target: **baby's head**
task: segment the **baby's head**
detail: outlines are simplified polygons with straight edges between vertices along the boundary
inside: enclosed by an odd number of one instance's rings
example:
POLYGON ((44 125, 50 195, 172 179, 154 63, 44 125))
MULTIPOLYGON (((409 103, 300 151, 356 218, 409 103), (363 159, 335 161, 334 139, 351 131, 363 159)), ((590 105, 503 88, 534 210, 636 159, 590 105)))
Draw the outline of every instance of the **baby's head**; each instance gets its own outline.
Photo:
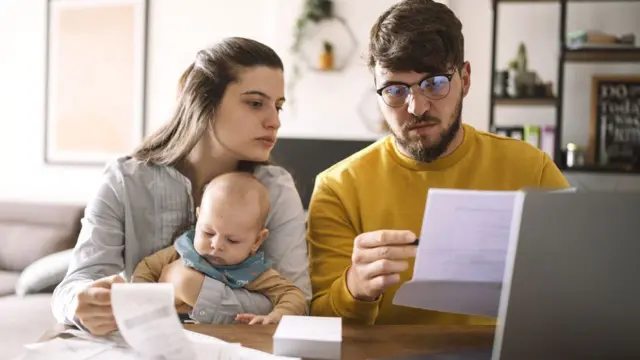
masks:
POLYGON ((212 264, 217 265, 230 265, 240 263, 255 253, 268 234, 265 224, 270 207, 268 190, 260 181, 251 174, 242 172, 233 172, 221 175, 213 179, 205 188, 199 209, 195 232, 194 245, 197 252, 212 264))

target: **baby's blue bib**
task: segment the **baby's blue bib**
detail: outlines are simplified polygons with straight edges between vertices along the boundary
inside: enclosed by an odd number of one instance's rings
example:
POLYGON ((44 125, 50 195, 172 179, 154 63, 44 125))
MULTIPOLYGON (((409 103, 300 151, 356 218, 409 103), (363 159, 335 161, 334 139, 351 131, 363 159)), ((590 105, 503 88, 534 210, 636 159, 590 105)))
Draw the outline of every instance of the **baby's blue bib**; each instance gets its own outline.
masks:
POLYGON ((194 241, 195 231, 193 228, 188 230, 177 239, 174 244, 176 250, 180 255, 185 265, 201 272, 224 283, 231 288, 240 288, 252 282, 271 267, 271 262, 265 259, 263 252, 259 252, 243 261, 242 263, 234 265, 213 265, 197 253, 194 246, 194 241))

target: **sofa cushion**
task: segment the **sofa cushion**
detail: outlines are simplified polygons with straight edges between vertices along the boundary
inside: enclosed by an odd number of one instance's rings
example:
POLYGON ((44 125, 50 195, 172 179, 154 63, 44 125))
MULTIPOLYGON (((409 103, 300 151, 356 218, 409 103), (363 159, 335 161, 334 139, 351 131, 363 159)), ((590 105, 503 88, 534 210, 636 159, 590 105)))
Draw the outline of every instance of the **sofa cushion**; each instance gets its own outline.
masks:
POLYGON ((21 271, 29 265, 44 256, 74 247, 80 228, 80 222, 83 212, 83 206, 69 205, 29 203, 0 203, 0 248, 0 269, 4 270, 21 271))
POLYGON ((20 275, 20 273, 11 271, 0 271, 0 297, 2 296, 14 294, 16 285, 20 275))
POLYGON ((73 249, 68 249, 44 257, 36 261, 25 269, 20 275, 15 288, 15 292, 19 297, 28 294, 43 292, 52 292, 57 285, 64 279, 70 263, 73 249))

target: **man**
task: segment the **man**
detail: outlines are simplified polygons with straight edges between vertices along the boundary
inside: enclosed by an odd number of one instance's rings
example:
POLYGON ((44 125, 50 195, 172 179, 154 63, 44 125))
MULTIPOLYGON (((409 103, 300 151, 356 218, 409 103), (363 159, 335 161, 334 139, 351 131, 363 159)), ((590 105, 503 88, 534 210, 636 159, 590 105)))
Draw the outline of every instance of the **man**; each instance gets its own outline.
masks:
POLYGON ((471 64, 464 62, 462 26, 452 11, 445 6, 430 0, 404 0, 388 9, 370 30, 369 62, 379 97, 379 104, 392 134, 326 170, 318 176, 309 209, 308 232, 310 255, 310 272, 313 289, 311 314, 321 316, 340 316, 347 322, 369 324, 492 324, 494 319, 424 310, 392 305, 392 300, 399 285, 412 277, 416 247, 411 245, 420 232, 428 188, 515 190, 527 187, 564 188, 569 184, 548 155, 527 143, 479 131, 461 121, 462 103, 470 88, 471 64))

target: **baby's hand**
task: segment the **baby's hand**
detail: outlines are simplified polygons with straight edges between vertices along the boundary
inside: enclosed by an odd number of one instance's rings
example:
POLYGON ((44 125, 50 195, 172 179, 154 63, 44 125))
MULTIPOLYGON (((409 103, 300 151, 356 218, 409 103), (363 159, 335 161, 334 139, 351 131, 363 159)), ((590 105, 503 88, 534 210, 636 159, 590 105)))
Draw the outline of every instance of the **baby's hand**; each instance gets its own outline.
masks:
POLYGON ((238 322, 251 325, 256 324, 279 324, 280 318, 282 317, 272 313, 267 315, 261 316, 263 315, 245 314, 238 314, 235 320, 238 322))

